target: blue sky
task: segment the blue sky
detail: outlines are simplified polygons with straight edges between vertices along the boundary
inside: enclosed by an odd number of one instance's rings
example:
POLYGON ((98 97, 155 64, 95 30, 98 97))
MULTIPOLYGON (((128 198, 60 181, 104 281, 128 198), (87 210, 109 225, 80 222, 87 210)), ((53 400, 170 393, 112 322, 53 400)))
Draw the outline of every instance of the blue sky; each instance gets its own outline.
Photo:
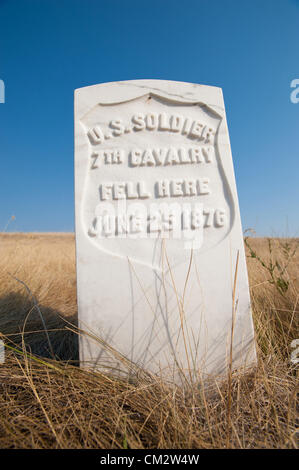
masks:
POLYGON ((236 177, 243 228, 253 227, 259 235, 299 235, 298 203, 299 199, 299 105, 290 101, 290 82, 299 77, 299 0, 125 0, 0 0, 0 77, 5 83, 5 103, 0 105, 0 232, 13 214, 17 218, 8 225, 8 231, 74 231, 73 158, 73 91, 77 88, 103 82, 147 78, 183 81, 222 87, 224 95, 236 177))

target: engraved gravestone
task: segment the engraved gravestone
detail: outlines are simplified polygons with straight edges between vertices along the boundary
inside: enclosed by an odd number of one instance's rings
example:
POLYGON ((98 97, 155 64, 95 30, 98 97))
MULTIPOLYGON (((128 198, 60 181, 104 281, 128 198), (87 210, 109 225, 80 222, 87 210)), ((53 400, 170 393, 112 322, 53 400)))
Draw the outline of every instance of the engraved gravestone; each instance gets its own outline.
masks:
POLYGON ((255 362, 254 338, 245 258, 237 194, 222 92, 220 88, 187 83, 157 80, 137 80, 102 84, 79 89, 75 93, 75 180, 77 283, 80 328, 85 331, 80 340, 80 359, 82 364, 109 370, 124 369, 124 357, 152 372, 176 381, 188 376, 195 380, 202 374, 220 374, 226 371, 232 343, 233 367, 250 366, 255 362))

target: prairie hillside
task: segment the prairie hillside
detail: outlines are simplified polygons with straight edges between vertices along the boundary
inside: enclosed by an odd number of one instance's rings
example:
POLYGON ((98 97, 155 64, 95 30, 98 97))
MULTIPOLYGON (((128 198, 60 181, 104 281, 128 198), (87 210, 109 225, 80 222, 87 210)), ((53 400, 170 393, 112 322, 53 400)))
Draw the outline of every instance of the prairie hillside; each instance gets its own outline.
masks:
POLYGON ((299 337, 298 327, 299 239, 273 239, 245 238, 249 279, 258 355, 258 367, 243 377, 235 374, 207 395, 203 388, 172 389, 157 378, 147 376, 142 370, 136 378, 122 381, 111 376, 87 372, 78 368, 78 346, 74 234, 14 234, 2 233, 0 237, 0 332, 7 346, 5 363, 0 365, 0 448, 260 448, 293 448, 297 447, 296 420, 298 416, 296 398, 297 374, 294 349, 290 343, 299 337))

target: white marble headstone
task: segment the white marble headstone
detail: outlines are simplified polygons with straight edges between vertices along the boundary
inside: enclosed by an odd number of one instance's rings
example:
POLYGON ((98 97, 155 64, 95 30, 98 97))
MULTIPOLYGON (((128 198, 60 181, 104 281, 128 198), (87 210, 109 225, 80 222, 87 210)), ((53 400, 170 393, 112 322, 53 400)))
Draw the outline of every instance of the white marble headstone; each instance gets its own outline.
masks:
POLYGON ((156 80, 137 80, 99 84, 75 90, 75 188, 77 279, 79 326, 88 333, 80 339, 80 364, 106 369, 124 369, 122 356, 152 372, 176 381, 185 376, 194 379, 203 374, 220 374, 226 371, 229 359, 231 341, 233 337, 233 367, 251 366, 256 360, 246 265, 236 186, 222 92, 220 88, 180 82, 156 80))

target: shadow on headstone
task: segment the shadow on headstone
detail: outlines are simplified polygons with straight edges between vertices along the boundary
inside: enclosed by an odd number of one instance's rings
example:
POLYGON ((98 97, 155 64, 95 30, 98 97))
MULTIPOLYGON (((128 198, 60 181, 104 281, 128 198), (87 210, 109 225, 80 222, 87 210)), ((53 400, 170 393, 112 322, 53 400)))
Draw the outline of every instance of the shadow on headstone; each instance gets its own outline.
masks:
POLYGON ((11 292, 0 299, 0 332, 15 345, 22 347, 22 338, 23 336, 26 349, 33 354, 46 358, 52 358, 51 349, 49 345, 48 336, 56 359, 63 361, 67 361, 75 365, 79 365, 79 357, 78 336, 75 332, 68 330, 73 326, 75 330, 77 326, 77 312, 67 316, 58 310, 39 304, 39 308, 47 328, 48 338, 43 325, 38 309, 28 297, 17 292, 11 292))

